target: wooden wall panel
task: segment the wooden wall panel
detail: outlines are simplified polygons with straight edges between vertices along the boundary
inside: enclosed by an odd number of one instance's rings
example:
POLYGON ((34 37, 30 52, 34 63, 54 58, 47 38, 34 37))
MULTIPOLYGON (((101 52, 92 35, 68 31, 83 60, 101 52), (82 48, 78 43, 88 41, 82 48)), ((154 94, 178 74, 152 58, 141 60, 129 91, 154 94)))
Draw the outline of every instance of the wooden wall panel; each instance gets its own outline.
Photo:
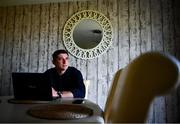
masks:
POLYGON ((180 44, 180 13, 179 15, 180 7, 180 1, 176 0, 174 0, 173 4, 173 8, 174 22, 175 22, 174 27, 175 35, 174 33, 175 39, 175 50, 176 48, 175 53, 176 57, 180 60, 180 46, 179 48, 180 44))
POLYGON ((13 43, 13 47, 12 60, 13 64, 12 65, 12 71, 17 72, 15 71, 19 71, 20 64, 19 60, 20 61, 21 44, 22 34, 22 29, 23 13, 23 7, 21 6, 22 7, 18 7, 14 8, 16 9, 15 13, 16 11, 15 16, 14 34, 13 38, 14 37, 13 43))
POLYGON ((69 7, 68 9, 68 3, 64 2, 66 3, 63 3, 59 4, 59 24, 58 37, 59 35, 58 41, 59 39, 58 44, 58 48, 63 49, 65 49, 63 42, 63 34, 62 36, 63 32, 63 29, 66 22, 69 17, 68 12, 69 7))
POLYGON ((139 30, 140 25, 139 22, 139 0, 129 0, 129 27, 130 31, 129 29, 130 33, 129 31, 130 45, 129 43, 130 49, 130 61, 131 61, 135 58, 140 55, 140 31, 136 31, 139 30))
POLYGON ((20 71, 23 72, 28 72, 29 70, 29 56, 30 44, 31 28, 31 19, 32 13, 31 9, 32 11, 32 6, 24 6, 23 9, 24 10, 23 13, 22 31, 22 35, 21 48, 21 54, 20 67, 20 71))
POLYGON ((39 55, 38 68, 38 72, 43 72, 47 70, 48 66, 48 61, 47 63, 48 57, 48 47, 47 43, 48 45, 49 35, 48 37, 49 31, 49 15, 50 5, 48 4, 44 4, 40 6, 40 23, 39 36, 40 34, 39 38, 40 37, 38 46, 39 48, 39 55))
MULTIPOLYGON (((63 39, 62 37, 64 25, 66 22, 75 12, 87 9, 100 11, 108 17, 112 23, 113 29, 113 40, 112 45, 106 53, 95 59, 89 60, 84 60, 78 59, 71 55, 70 56, 70 65, 78 68, 82 72, 84 79, 90 80, 89 90, 87 91, 88 95, 88 99, 100 105, 102 109, 104 108, 109 89, 114 73, 119 69, 123 68, 138 55, 147 51, 157 50, 175 55, 176 57, 180 59, 180 20, 180 16, 179 11, 180 5, 178 0, 88 0, 90 1, 78 2, 77 1, 58 3, 53 3, 37 5, 29 5, 6 7, 0 7, 0 95, 11 95, 13 94, 11 78, 11 72, 17 71, 18 72, 43 72, 48 68, 53 67, 51 54, 57 49, 64 49, 63 39)), ((179 116, 180 114, 180 93, 175 91, 164 97, 156 98, 153 102, 147 120, 148 123, 157 122, 180 122, 179 116)))
POLYGON ((151 28, 152 32, 152 50, 159 51, 163 52, 163 41, 162 37, 163 39, 162 34, 162 7, 161 0, 151 0, 151 11, 150 9, 151 13, 151 26, 152 30, 151 28))
POLYGON ((162 3, 162 19, 163 17, 162 21, 163 33, 162 31, 163 35, 163 39, 164 43, 163 45, 164 49, 164 52, 169 53, 173 55, 175 55, 175 42, 174 27, 174 21, 173 23, 174 19, 173 11, 172 7, 173 7, 172 3, 173 5, 172 1, 167 0, 163 0, 162 3))
POLYGON ((141 0, 139 4, 141 5, 139 5, 140 11, 139 9, 140 13, 140 31, 139 29, 140 33, 140 49, 141 53, 148 52, 146 51, 151 51, 151 27, 150 12, 150 0, 141 0))
POLYGON ((129 3, 127 0, 120 0, 118 6, 119 13, 118 16, 118 34, 119 48, 118 52, 119 60, 119 68, 124 68, 129 62, 130 58, 129 56, 130 52, 129 41, 130 43, 129 34, 129 11, 128 7, 129 3))
POLYGON ((50 12, 49 21, 49 35, 48 50, 48 54, 49 52, 48 57, 48 68, 49 68, 53 67, 52 60, 52 53, 56 50, 58 49, 58 42, 57 44, 58 40, 58 15, 59 17, 58 10, 58 4, 51 3, 50 5, 50 9, 49 12, 50 10, 49 14, 50 12))
POLYGON ((33 5, 32 8, 31 24, 31 28, 30 43, 29 59, 30 63, 29 64, 29 71, 32 72, 37 72, 38 70, 38 66, 39 50, 39 41, 40 37, 39 36, 40 32, 39 34, 40 24, 40 5, 33 5))
POLYGON ((10 95, 12 93, 10 89, 11 87, 11 75, 12 69, 11 71, 12 65, 12 60, 13 46, 14 48, 13 44, 14 36, 13 38, 14 29, 15 11, 15 7, 8 7, 7 10, 7 15, 8 15, 7 17, 6 26, 4 30, 5 30, 4 48, 4 53, 3 57, 4 57, 3 61, 3 65, 1 66, 3 66, 2 83, 3 88, 0 90, 2 90, 2 94, 4 95, 6 94, 10 95))
MULTIPOLYGON (((19 72, 20 70, 19 71, 20 67, 20 59, 21 45, 22 33, 22 29, 23 13, 23 7, 21 6, 19 7, 15 7, 15 14, 14 27, 13 46, 12 50, 13 48, 12 57, 12 64, 11 71, 14 72, 19 72)), ((11 81, 10 90, 11 93, 9 94, 12 94, 13 86, 11 81)))
POLYGON ((6 18, 7 8, 0 8, 0 14, 1 12, 0 17, 0 94, 3 94, 3 90, 4 86, 3 87, 3 82, 2 77, 3 79, 3 74, 4 66, 3 68, 4 57, 4 53, 5 39, 5 34, 6 22, 6 18))

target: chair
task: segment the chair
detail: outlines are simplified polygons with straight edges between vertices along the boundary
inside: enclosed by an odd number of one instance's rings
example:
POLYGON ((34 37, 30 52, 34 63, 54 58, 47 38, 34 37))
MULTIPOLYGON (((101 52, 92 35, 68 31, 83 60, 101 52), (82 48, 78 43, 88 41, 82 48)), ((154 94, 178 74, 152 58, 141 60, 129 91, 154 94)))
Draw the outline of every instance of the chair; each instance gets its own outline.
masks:
POLYGON ((126 67, 122 70, 119 70, 115 75, 111 89, 108 96, 105 109, 104 116, 105 123, 134 122, 145 122, 149 107, 154 98, 157 96, 163 95, 177 86, 177 82, 179 82, 179 78, 180 66, 179 61, 175 58, 173 56, 157 52, 150 52, 143 54, 138 57, 134 60, 126 67))
POLYGON ((84 80, 84 84, 86 89, 85 99, 87 99, 88 95, 88 91, 90 82, 90 80, 84 80))

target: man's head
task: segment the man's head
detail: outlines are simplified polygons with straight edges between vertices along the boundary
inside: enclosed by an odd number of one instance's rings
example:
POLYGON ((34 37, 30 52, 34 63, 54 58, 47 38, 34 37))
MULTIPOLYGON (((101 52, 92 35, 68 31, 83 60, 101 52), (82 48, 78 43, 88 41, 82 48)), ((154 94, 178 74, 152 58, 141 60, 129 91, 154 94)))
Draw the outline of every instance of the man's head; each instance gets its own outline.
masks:
POLYGON ((53 60, 53 64, 54 64, 56 69, 61 72, 65 72, 69 65, 69 56, 67 51, 65 50, 64 50, 60 49, 62 50, 57 50, 52 54, 53 60))

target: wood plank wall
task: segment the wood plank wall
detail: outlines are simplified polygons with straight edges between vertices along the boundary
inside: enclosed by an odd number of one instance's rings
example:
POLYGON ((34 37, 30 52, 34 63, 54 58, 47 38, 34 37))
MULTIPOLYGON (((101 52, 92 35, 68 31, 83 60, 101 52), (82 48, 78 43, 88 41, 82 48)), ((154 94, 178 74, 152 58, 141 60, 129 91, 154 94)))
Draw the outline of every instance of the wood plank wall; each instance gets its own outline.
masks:
MULTIPOLYGON (((96 10, 101 12, 109 18, 113 25, 113 31, 114 33, 112 46, 110 48, 107 52, 98 58, 90 60, 83 60, 75 58, 70 55, 70 64, 78 68, 82 72, 84 79, 91 80, 88 92, 88 99, 100 105, 100 107, 104 108, 105 103, 108 92, 114 73, 125 66, 136 57, 142 53, 154 50, 160 51, 174 55, 180 59, 180 13, 179 15, 180 8, 178 0, 90 0, 92 1, 78 2, 53 3, 37 5, 29 5, 5 7, 0 7, 0 95, 12 95, 13 91, 11 79, 11 72, 43 72, 47 69, 53 66, 51 62, 51 55, 54 50, 64 48, 62 37, 62 33, 63 27, 67 19, 73 14, 78 11, 86 9, 96 10)), ((151 106, 147 122, 180 122, 180 91, 173 92, 169 95, 155 99, 151 106)))

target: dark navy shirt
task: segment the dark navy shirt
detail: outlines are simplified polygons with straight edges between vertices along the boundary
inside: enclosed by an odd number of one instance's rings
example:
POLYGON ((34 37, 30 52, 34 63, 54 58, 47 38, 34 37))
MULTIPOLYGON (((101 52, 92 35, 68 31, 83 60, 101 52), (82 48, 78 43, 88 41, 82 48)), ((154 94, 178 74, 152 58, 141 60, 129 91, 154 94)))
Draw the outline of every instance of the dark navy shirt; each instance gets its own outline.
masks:
POLYGON ((68 69, 66 70, 64 74, 60 75, 59 74, 55 68, 48 69, 45 73, 46 76, 48 81, 50 82, 53 88, 57 91, 71 91, 73 94, 75 99, 76 98, 84 98, 85 96, 85 86, 84 84, 82 75, 80 71, 73 67, 68 67, 68 69))

